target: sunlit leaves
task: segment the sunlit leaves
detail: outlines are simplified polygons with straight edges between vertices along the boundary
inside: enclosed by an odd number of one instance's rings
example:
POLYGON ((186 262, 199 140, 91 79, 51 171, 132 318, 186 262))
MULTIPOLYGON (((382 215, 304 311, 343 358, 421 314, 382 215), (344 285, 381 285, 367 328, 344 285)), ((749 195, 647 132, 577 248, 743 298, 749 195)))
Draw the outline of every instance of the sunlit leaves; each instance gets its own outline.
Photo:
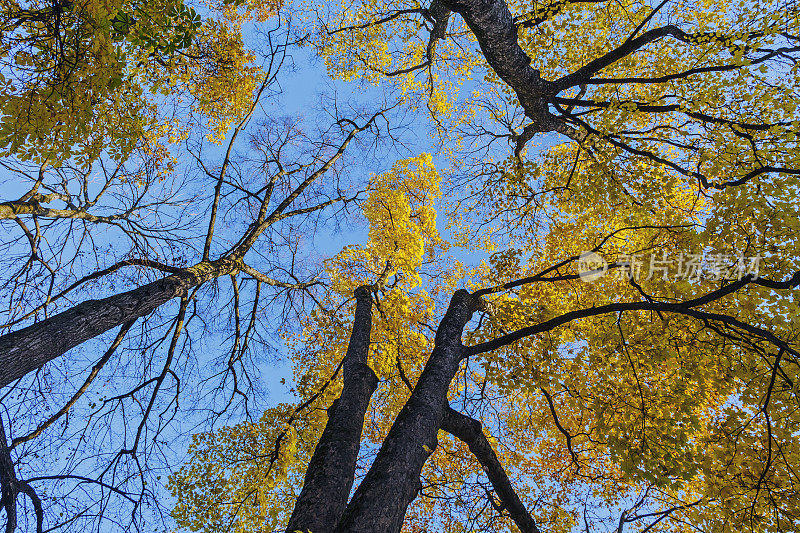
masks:
POLYGON ((368 244, 363 247, 356 245, 346 249, 329 262, 329 270, 334 281, 334 289, 345 294, 349 293, 360 284, 375 282, 381 277, 397 276, 397 282, 411 289, 421 283, 418 272, 426 253, 430 256, 437 248, 443 245, 436 226, 436 213, 433 202, 442 195, 439 189, 440 176, 434 167, 430 153, 397 162, 389 172, 372 177, 366 199, 362 206, 362 211, 369 224, 368 244))
MULTIPOLYGON (((0 150, 5 154, 55 165, 72 158, 85 167, 104 153, 119 161, 127 157, 145 135, 155 141, 153 133, 175 117, 163 105, 189 99, 193 111, 206 119, 211 138, 223 138, 232 123, 248 111, 260 72, 241 37, 241 22, 254 16, 262 21, 277 10, 276 4, 209 6, 213 9, 204 23, 195 8, 176 0, 98 2, 91 0, 50 4, 37 2, 19 3, 10 0, 0 6, 0 64, 4 69, 0 81, 0 150)), ((186 125, 192 121, 185 115, 181 119, 186 125)), ((157 140, 167 144, 170 136, 157 140)))
POLYGON ((189 451, 190 459, 181 469, 170 477, 169 487, 178 501, 172 515, 181 527, 206 533, 264 533, 276 530, 286 521, 302 482, 303 468, 311 453, 317 432, 302 421, 289 422, 294 406, 282 404, 266 411, 259 422, 253 423, 247 422, 206 433, 195 434, 189 451))

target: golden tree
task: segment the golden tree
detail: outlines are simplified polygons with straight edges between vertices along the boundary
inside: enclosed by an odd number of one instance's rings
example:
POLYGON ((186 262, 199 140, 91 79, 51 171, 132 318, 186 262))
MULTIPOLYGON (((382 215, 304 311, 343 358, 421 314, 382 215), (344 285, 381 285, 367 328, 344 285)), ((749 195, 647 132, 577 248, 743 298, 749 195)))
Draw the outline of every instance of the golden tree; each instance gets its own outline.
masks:
MULTIPOLYGON (((30 19, 29 6, 8 7, 15 33, 3 35, 3 46, 50 46, 36 31, 53 32, 71 44, 63 51, 78 77, 61 79, 52 63, 3 70, 26 83, 9 85, 3 115, 10 137, 1 161, 3 198, 0 207, 2 271, 2 414, 0 446, 1 508, 10 531, 19 528, 91 529, 134 528, 166 514, 160 479, 169 469, 172 442, 190 426, 214 427, 227 418, 251 417, 252 406, 264 391, 256 377, 259 366, 271 359, 275 344, 270 337, 274 324, 303 312, 319 280, 316 259, 297 247, 352 200, 351 180, 342 173, 355 145, 365 142, 360 158, 389 130, 380 107, 366 111, 343 105, 318 117, 269 117, 265 111, 279 98, 292 45, 274 4, 210 4, 198 6, 205 16, 179 46, 161 46, 177 33, 156 16, 173 13, 163 5, 148 19, 146 5, 103 7, 114 25, 133 9, 130 25, 156 24, 157 52, 131 37, 137 29, 113 37, 108 50, 125 65, 118 73, 82 48, 103 44, 103 31, 89 32, 97 22, 74 5, 58 26, 30 19), (76 81, 84 74, 102 86, 96 94, 76 81), (119 112, 102 107, 113 99, 125 99, 119 112), (105 85, 102 76, 120 74, 122 81, 105 85), (223 350, 207 350, 207 343, 224 346, 223 350), (256 28, 246 43, 245 27, 256 28), (35 130, 11 124, 19 119, 35 130), (47 97, 57 90, 72 96, 47 97)), ((49 4, 37 17, 51 16, 49 4)))

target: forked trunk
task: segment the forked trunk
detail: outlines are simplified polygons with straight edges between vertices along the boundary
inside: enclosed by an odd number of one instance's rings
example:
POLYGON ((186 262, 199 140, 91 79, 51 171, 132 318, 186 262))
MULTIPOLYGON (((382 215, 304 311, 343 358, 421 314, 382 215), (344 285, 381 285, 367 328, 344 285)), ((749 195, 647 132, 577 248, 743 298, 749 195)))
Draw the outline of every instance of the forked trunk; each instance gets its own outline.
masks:
POLYGON ((343 533, 391 533, 400 531, 408 507, 420 489, 420 473, 425 462, 437 445, 437 434, 447 407, 447 393, 449 386, 457 371, 464 349, 461 340, 463 329, 475 310, 475 299, 466 290, 459 290, 453 296, 447 311, 438 328, 434 349, 409 399, 400 412, 382 445, 373 464, 348 505, 335 531, 343 533))

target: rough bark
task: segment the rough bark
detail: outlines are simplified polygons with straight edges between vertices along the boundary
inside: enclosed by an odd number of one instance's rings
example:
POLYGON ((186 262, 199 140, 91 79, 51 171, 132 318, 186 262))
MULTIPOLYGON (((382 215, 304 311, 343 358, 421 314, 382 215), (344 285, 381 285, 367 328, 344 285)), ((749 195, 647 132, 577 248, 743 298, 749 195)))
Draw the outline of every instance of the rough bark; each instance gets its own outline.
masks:
POLYGON ((552 83, 542 79, 538 70, 531 67, 531 59, 518 44, 517 35, 517 28, 512 15, 504 0, 440 0, 448 8, 461 16, 475 36, 488 63, 501 79, 514 90, 527 115, 534 123, 539 131, 553 131, 560 123, 548 112, 546 96, 555 93, 552 83))
POLYGON ((112 222, 123 217, 121 216, 97 216, 80 209, 56 209, 43 206, 38 202, 34 200, 25 202, 20 201, 0 203, 0 220, 11 219, 15 218, 20 215, 35 216, 45 218, 64 218, 85 220, 91 222, 112 222))
POLYGON ((148 314, 171 299, 186 295, 188 290, 202 283, 223 275, 237 272, 240 266, 237 261, 225 258, 219 260, 199 263, 180 272, 129 291, 98 300, 89 300, 42 321, 0 337, 0 387, 7 385, 78 345, 113 328, 148 314))
POLYGON ((11 533, 16 530, 17 522, 16 501, 19 488, 16 477, 14 464, 11 458, 4 426, 1 418, 0 421, 0 505, 5 511, 7 521, 5 531, 11 533))
POLYGON ((21 494, 29 497, 36 519, 36 533, 43 533, 44 514, 41 499, 29 483, 23 480, 18 480, 16 476, 15 464, 11 456, 11 449, 7 442, 7 438, 2 418, 0 417, 0 508, 5 510, 7 520, 5 528, 6 533, 14 533, 17 529, 17 497, 21 494))
POLYGON ((575 129, 559 117, 550 112, 550 104, 557 93, 565 88, 541 77, 540 72, 531 66, 531 59, 519 44, 517 36, 517 26, 505 0, 441 0, 447 8, 461 15, 477 39, 483 54, 489 65, 502 80, 513 90, 531 123, 527 125, 516 140, 515 154, 519 156, 521 149, 536 133, 557 132, 579 142, 584 142, 587 133, 575 129))
POLYGON ((434 26, 432 29, 430 37, 430 42, 438 40, 444 39, 451 14, 451 10, 447 8, 441 0, 433 0, 430 5, 428 12, 429 16, 434 20, 434 26))
POLYGON ((370 340, 372 312, 372 301, 368 287, 360 287, 355 291, 356 307, 353 328, 343 364, 343 389, 341 395, 329 409, 329 419, 308 466, 303 486, 286 529, 287 533, 298 531, 318 533, 331 533, 345 508, 353 484, 356 464, 366 411, 371 397, 377 386, 378 378, 367 364, 367 358, 370 340))
POLYGON ((487 475, 502 505, 503 509, 507 511, 519 529, 523 533, 540 533, 533 518, 520 500, 494 450, 486 437, 483 433, 481 423, 453 409, 448 407, 443 420, 441 429, 457 438, 466 444, 473 455, 477 458, 487 475))
POLYGON ((382 445, 373 464, 348 505, 335 531, 354 533, 390 533, 400 531, 408 505, 416 496, 420 488, 419 476, 423 465, 437 445, 437 434, 447 407, 447 392, 450 384, 457 371, 464 349, 461 339, 463 329, 475 310, 476 299, 465 290, 459 290, 453 296, 447 311, 437 331, 434 349, 409 399, 400 412, 382 445))

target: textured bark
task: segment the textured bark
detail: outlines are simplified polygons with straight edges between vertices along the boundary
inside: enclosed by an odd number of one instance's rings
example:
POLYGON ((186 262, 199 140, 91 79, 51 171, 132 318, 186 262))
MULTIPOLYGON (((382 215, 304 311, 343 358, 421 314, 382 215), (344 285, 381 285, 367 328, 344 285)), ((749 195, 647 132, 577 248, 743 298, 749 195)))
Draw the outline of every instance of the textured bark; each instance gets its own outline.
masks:
POLYGON ((527 115, 534 123, 539 131, 552 131, 559 125, 558 121, 548 112, 546 96, 553 94, 555 89, 551 82, 542 79, 538 70, 531 67, 531 59, 518 44, 517 35, 517 27, 504 0, 440 0, 449 9, 461 15, 477 39, 482 52, 488 63, 501 79, 514 90, 527 115))
POLYGON ((4 426, 1 418, 0 420, 0 505, 5 511, 7 521, 5 531, 8 533, 13 533, 16 529, 17 523, 16 500, 19 489, 16 477, 14 463, 11 458, 4 426))
POLYGON ((435 42, 433 41, 444 39, 451 14, 451 10, 440 0, 433 0, 428 10, 428 15, 434 20, 434 26, 432 29, 430 37, 430 42, 435 42))
POLYGON ((502 508, 506 510, 522 533, 540 533, 533 518, 524 506, 512 485, 505 470, 488 440, 482 431, 482 427, 480 422, 454 410, 448 407, 440 429, 449 433, 468 445, 471 452, 478 460, 485 471, 502 505, 502 508))
POLYGON ((189 289, 217 277, 238 271, 240 263, 226 258, 220 260, 200 263, 162 279, 123 293, 98 300, 88 300, 52 317, 22 329, 0 337, 0 388, 38 368, 72 348, 102 333, 147 314, 173 298, 186 295, 189 289))
POLYGON ((298 531, 318 533, 331 533, 345 508, 353 484, 356 464, 366 411, 371 397, 377 386, 378 378, 367 364, 367 358, 370 340, 372 312, 372 301, 368 287, 360 287, 355 291, 356 307, 353 328, 343 364, 343 392, 329 410, 329 419, 306 471, 303 487, 286 529, 287 533, 298 531))
POLYGON ((447 407, 447 392, 450 384, 457 371, 464 349, 461 339, 463 329, 475 310, 476 299, 465 290, 459 290, 453 296, 447 311, 437 331, 434 349, 409 399, 400 412, 382 445, 373 464, 345 510, 335 532, 388 533, 400 531, 407 507, 416 496, 420 488, 419 476, 423 465, 437 445, 437 434, 447 407))
POLYGON ((34 216, 46 218, 64 218, 85 220, 91 222, 112 222, 123 217, 115 216, 110 217, 93 215, 85 211, 78 209, 57 209, 45 207, 35 201, 29 201, 27 202, 10 202, 0 203, 0 220, 7 219, 13 219, 19 215, 34 216))
POLYGON ((41 499, 29 483, 17 479, 14 462, 11 457, 10 448, 8 444, 2 417, 0 417, 0 489, 0 508, 5 510, 7 520, 5 529, 6 533, 14 533, 17 529, 17 497, 21 494, 28 497, 36 517, 36 533, 43 533, 44 515, 41 499))

